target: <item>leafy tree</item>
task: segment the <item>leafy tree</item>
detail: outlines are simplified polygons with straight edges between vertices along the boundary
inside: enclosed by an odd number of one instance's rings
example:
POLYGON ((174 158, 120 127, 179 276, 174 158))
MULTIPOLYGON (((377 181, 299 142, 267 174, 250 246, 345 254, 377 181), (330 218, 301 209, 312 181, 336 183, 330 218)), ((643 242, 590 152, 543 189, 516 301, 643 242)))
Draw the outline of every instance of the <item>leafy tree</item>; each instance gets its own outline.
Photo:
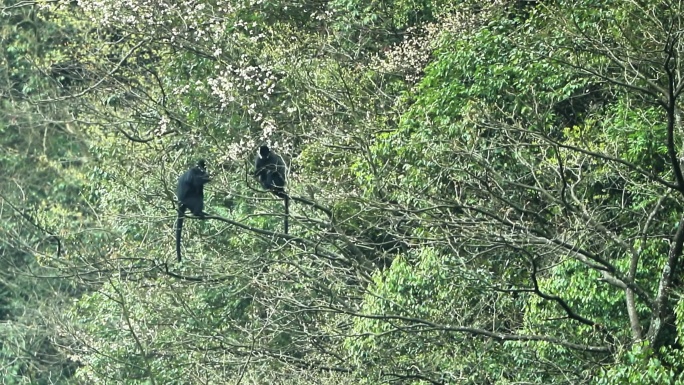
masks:
POLYGON ((5 1, 0 9, 2 20, 0 24, 0 144, 2 151, 0 162, 3 182, 0 188, 1 216, 0 233, 0 258, 3 268, 0 274, 0 292, 3 296, 0 302, 0 376, 5 384, 57 384, 78 383, 72 379, 78 365, 62 348, 73 341, 66 333, 62 314, 84 290, 80 280, 63 278, 68 269, 68 260, 76 257, 83 249, 79 243, 86 237, 80 234, 90 212, 80 194, 86 179, 82 171, 87 146, 82 137, 76 133, 69 106, 62 103, 44 103, 40 100, 57 97, 63 90, 60 86, 67 82, 67 74, 57 74, 57 66, 46 64, 64 55, 66 36, 73 28, 61 25, 33 3, 5 1))
MULTIPOLYGON (((649 1, 605 2, 393 2, 206 2, 182 3, 94 0, 77 3, 50 2, 40 7, 41 20, 55 20, 49 44, 22 43, 31 36, 16 32, 7 56, 18 64, 6 73, 5 90, 15 96, 12 116, 58 116, 65 134, 51 154, 73 145, 74 154, 88 146, 89 163, 52 174, 71 176, 62 188, 26 202, 44 216, 31 222, 43 238, 61 229, 67 255, 52 260, 41 247, 45 266, 68 269, 90 288, 59 323, 70 339, 65 351, 78 361, 77 381, 143 383, 500 383, 615 383, 641 380, 657 383, 681 381, 679 270, 684 235, 680 201, 684 186, 679 153, 680 41, 681 8, 679 3, 649 1), (186 221, 183 264, 173 263, 174 184, 177 177, 198 157, 207 158, 214 178, 207 191, 208 218, 186 221), (264 141, 285 155, 290 166, 291 235, 281 234, 282 205, 249 179, 255 148, 264 141), (60 214, 76 212, 82 232, 60 214), (40 204, 56 194, 59 210, 40 204)), ((16 239, 31 239, 32 233, 21 231, 16 239)))

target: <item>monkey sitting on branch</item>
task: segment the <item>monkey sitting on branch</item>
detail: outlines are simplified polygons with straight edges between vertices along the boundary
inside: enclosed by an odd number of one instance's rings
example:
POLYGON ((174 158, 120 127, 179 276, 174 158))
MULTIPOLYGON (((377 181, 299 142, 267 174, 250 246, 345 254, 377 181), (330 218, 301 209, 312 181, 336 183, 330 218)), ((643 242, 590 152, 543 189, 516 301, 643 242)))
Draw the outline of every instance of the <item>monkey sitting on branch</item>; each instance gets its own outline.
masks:
POLYGON ((281 156, 274 152, 266 145, 261 145, 255 160, 255 171, 253 175, 257 177, 263 188, 271 192, 275 195, 284 200, 284 210, 285 214, 284 221, 284 233, 288 234, 289 199, 289 195, 285 192, 287 168, 286 164, 281 156))
POLYGON ((200 159, 195 166, 189 169, 179 177, 177 189, 177 196, 179 201, 178 210, 178 214, 176 222, 176 250, 178 262, 181 262, 181 235, 184 217, 186 210, 190 210, 193 215, 200 217, 206 216, 203 210, 204 206, 203 197, 204 199, 203 189, 205 184, 209 183, 212 180, 206 170, 206 165, 205 160, 200 159))

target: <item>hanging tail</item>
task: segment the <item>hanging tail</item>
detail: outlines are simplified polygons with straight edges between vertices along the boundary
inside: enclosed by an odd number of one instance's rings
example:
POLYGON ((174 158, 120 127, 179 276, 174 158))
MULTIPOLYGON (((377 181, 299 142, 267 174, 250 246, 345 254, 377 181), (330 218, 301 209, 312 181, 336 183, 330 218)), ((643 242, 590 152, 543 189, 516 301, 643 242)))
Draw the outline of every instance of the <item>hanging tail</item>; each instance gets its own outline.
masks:
POLYGON ((284 233, 288 235, 289 229, 289 201, 290 199, 288 194, 284 192, 282 187, 280 188, 270 190, 278 197, 283 199, 284 201, 284 233))
POLYGON ((284 233, 288 235, 289 223, 289 196, 283 193, 284 197, 284 209, 285 213, 284 222, 284 233))
POLYGON ((175 227, 176 229, 176 250, 177 258, 178 262, 181 262, 181 236, 183 224, 184 216, 185 209, 182 207, 178 209, 178 214, 175 227))

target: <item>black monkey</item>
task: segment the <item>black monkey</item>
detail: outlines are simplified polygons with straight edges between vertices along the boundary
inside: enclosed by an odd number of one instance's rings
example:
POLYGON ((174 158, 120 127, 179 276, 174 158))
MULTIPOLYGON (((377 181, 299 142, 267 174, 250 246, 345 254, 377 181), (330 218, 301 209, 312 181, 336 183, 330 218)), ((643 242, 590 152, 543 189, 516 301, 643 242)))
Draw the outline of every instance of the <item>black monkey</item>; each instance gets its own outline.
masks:
POLYGON ((179 200, 177 221, 176 222, 176 249, 178 262, 181 262, 181 235, 185 211, 188 210, 194 215, 201 217, 205 215, 203 211, 204 204, 203 199, 203 190, 204 184, 209 183, 211 179, 206 171, 205 160, 200 159, 195 166, 191 168, 179 177, 177 189, 177 196, 179 200))
POLYGON ((284 228, 284 233, 288 235, 289 197, 285 192, 287 167, 282 157, 276 153, 270 150, 268 146, 262 145, 255 160, 255 169, 254 176, 258 177, 259 181, 263 187, 284 200, 285 211, 284 228))

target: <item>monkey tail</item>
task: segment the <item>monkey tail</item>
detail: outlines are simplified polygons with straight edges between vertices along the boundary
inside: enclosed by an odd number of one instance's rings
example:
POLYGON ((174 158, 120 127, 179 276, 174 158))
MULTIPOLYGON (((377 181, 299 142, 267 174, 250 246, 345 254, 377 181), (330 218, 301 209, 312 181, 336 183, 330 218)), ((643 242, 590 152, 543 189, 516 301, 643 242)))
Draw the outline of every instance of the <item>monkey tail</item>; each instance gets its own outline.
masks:
POLYGON ((284 196, 284 210, 285 214, 284 219, 284 232, 287 236, 289 229, 289 197, 287 194, 283 194, 284 196))
POLYGON ((178 262, 181 262, 181 236, 184 218, 185 208, 181 206, 178 210, 178 214, 176 222, 176 250, 177 258, 178 262))

